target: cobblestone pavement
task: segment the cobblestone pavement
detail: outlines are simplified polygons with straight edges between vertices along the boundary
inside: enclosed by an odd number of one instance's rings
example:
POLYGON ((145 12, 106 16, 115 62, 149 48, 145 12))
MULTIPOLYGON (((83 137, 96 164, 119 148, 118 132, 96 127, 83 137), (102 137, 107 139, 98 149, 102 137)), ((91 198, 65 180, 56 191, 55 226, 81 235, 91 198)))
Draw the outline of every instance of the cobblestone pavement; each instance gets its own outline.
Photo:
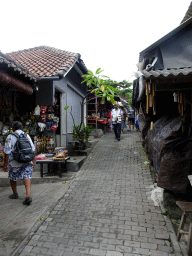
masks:
POLYGON ((66 193, 63 197, 53 209, 42 224, 28 242, 22 249, 21 256, 51 255, 60 256, 86 256, 90 255, 111 256, 134 256, 138 255, 167 256, 180 255, 173 252, 170 241, 170 234, 164 218, 159 207, 155 206, 153 202, 150 198, 150 193, 153 183, 149 172, 149 168, 144 165, 146 158, 137 132, 123 134, 120 141, 114 140, 114 133, 107 133, 101 138, 74 179, 68 183, 68 189, 66 193))

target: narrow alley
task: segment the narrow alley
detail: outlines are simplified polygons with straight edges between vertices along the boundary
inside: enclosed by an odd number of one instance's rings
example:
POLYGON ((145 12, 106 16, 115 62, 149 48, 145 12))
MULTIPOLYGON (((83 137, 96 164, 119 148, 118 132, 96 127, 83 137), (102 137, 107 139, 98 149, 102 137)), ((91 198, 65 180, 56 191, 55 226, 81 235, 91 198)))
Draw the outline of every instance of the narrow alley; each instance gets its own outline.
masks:
POLYGON ((18 250, 16 255, 26 256, 29 255, 34 256, 38 255, 77 256, 99 255, 102 256, 126 256, 147 255, 158 256, 181 255, 179 252, 174 252, 172 246, 171 239, 174 235, 170 224, 161 213, 161 208, 156 206, 150 197, 150 193, 153 184, 149 169, 144 163, 147 159, 140 141, 139 133, 135 132, 127 132, 121 136, 121 141, 114 140, 114 133, 107 133, 101 138, 74 179, 70 182, 69 188, 62 198, 52 210, 40 227, 28 241, 18 250))

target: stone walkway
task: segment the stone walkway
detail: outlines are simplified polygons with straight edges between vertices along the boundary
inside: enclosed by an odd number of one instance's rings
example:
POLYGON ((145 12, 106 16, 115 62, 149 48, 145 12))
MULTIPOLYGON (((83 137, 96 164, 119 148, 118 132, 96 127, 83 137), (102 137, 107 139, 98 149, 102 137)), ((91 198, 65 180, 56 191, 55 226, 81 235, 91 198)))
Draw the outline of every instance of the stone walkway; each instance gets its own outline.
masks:
POLYGON ((49 255, 56 256, 86 256, 90 255, 111 256, 133 256, 140 255, 165 256, 182 255, 174 252, 170 242, 173 235, 171 228, 167 223, 159 207, 155 206, 153 202, 150 198, 150 193, 153 184, 148 167, 144 165, 146 158, 137 132, 123 134, 120 142, 114 139, 114 133, 106 133, 99 141, 76 176, 73 181, 67 182, 68 190, 42 223, 42 224, 22 249, 19 255, 24 256, 49 255))

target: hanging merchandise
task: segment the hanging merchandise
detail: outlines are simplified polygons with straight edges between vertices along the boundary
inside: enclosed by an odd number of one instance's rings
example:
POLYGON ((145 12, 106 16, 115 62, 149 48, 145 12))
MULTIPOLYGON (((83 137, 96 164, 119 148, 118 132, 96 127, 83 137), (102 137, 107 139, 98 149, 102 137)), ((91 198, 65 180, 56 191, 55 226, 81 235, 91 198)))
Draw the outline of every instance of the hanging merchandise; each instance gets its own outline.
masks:
POLYGON ((47 106, 41 106, 41 113, 44 114, 47 112, 47 106))
POLYGON ((47 112, 50 114, 52 114, 54 111, 52 106, 49 106, 47 112))
POLYGON ((46 122, 47 116, 46 114, 42 114, 40 115, 43 122, 46 122))
POLYGON ((32 126, 32 127, 29 128, 29 133, 31 136, 35 136, 36 134, 36 128, 32 126))
POLYGON ((3 151, 4 150, 0 151, 0 166, 4 166, 4 152, 3 151))
POLYGON ((46 139, 46 152, 49 153, 53 153, 55 148, 54 145, 55 147, 55 142, 53 137, 50 137, 46 139))
POLYGON ((55 142, 54 138, 52 137, 50 137, 50 145, 53 146, 55 142))
POLYGON ((139 95, 137 99, 139 102, 141 100, 144 95, 145 91, 145 82, 143 74, 139 79, 139 95))
MULTIPOLYGON (((37 154, 44 153, 48 153, 50 154, 54 152, 55 146, 55 140, 56 132, 59 126, 60 107, 59 105, 49 106, 42 105, 38 105, 37 104, 35 108, 33 104, 34 101, 30 103, 28 108, 24 109, 21 103, 21 97, 17 93, 9 95, 13 96, 13 106, 8 104, 11 102, 8 92, 5 96, 5 92, 4 94, 0 95, 0 112, 1 116, 0 125, 0 146, 4 146, 7 136, 11 133, 13 133, 12 123, 16 120, 21 121, 23 127, 23 131, 30 135, 34 143, 37 154), (56 109, 56 113, 54 112, 56 109)), ((0 165, 3 164, 3 160, 0 154, 0 165)), ((56 98, 56 105, 58 101, 56 98)))
POLYGON ((173 94, 174 100, 174 102, 178 102, 178 95, 175 91, 173 94))
POLYGON ((46 124, 42 123, 39 122, 38 125, 40 129, 39 128, 40 132, 43 132, 46 126, 46 124))
POLYGON ((59 121, 59 117, 54 116, 53 120, 57 125, 58 126, 59 121))
POLYGON ((2 131, 2 135, 5 136, 9 134, 9 126, 4 126, 2 131))
POLYGON ((53 120, 54 116, 54 114, 49 114, 48 113, 47 118, 49 121, 53 120))
POLYGON ((57 129, 57 124, 55 122, 51 128, 52 131, 56 131, 57 129))
POLYGON ((151 122, 150 125, 150 130, 153 130, 153 122, 151 122))
POLYGON ((41 152, 41 139, 39 138, 37 138, 36 143, 36 152, 39 153, 41 152))
POLYGON ((53 122, 47 122, 45 123, 46 125, 46 130, 49 130, 47 131, 51 130, 51 128, 53 124, 53 122))
POLYGON ((152 95, 154 98, 155 94, 155 85, 156 84, 152 83, 152 95))
POLYGON ((153 115, 156 115, 156 96, 154 96, 153 99, 153 115))
POLYGON ((35 109, 34 114, 35 116, 39 116, 40 114, 40 106, 38 104, 35 109))
POLYGON ((44 153, 45 153, 46 149, 46 137, 44 136, 42 136, 41 141, 41 152, 44 153))

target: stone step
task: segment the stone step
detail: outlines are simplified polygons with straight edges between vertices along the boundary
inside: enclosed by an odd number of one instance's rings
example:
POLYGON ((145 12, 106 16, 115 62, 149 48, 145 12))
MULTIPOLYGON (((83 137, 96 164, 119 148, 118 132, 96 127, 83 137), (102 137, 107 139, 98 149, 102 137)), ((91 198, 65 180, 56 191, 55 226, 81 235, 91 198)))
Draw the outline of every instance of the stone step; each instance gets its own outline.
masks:
POLYGON ((88 156, 79 156, 75 155, 77 156, 70 156, 70 158, 71 159, 67 160, 66 166, 67 172, 78 172, 78 171, 81 167, 85 161, 87 157, 88 156))

